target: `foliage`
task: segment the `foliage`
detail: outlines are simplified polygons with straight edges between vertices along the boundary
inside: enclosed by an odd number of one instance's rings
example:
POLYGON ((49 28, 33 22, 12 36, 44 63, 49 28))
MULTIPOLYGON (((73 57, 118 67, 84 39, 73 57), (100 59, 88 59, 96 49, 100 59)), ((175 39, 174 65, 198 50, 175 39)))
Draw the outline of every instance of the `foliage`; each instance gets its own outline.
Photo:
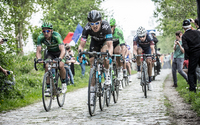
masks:
POLYGON ((158 20, 159 24, 157 28, 164 33, 162 34, 166 36, 167 36, 171 34, 173 35, 175 32, 182 29, 182 24, 183 20, 191 18, 196 19, 197 17, 197 7, 196 0, 152 0, 156 6, 156 10, 154 12, 154 17, 158 18, 158 20))
POLYGON ((165 54, 173 52, 173 46, 175 38, 175 34, 174 36, 170 35, 166 36, 157 36, 157 38, 159 41, 157 44, 157 48, 160 48, 160 52, 163 54, 165 54))
POLYGON ((196 93, 192 92, 191 92, 187 89, 189 86, 183 77, 179 74, 177 75, 178 83, 177 81, 178 87, 176 89, 179 93, 181 97, 183 97, 186 102, 190 104, 191 104, 193 110, 197 112, 200 117, 200 109, 199 111, 200 107, 200 95, 199 84, 197 84, 197 86, 198 88, 196 93))

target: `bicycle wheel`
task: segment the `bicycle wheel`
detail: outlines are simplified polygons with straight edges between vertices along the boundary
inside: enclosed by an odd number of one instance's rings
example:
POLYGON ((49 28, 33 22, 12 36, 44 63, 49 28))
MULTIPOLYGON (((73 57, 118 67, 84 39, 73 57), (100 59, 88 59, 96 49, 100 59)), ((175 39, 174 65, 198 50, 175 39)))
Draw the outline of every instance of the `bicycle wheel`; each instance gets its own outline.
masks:
POLYGON ((145 68, 143 65, 142 72, 141 76, 142 75, 141 79, 142 85, 143 83, 142 89, 144 93, 145 98, 147 98, 147 84, 146 77, 145 68))
POLYGON ((58 72, 58 76, 56 82, 56 86, 57 90, 56 88, 57 92, 57 96, 56 94, 57 100, 57 102, 60 107, 62 107, 63 106, 65 101, 65 97, 66 93, 62 93, 62 85, 61 78, 58 72))
POLYGON ((105 105, 106 99, 106 89, 105 91, 106 87, 107 86, 102 83, 102 79, 103 73, 99 76, 101 78, 99 78, 97 83, 98 85, 98 89, 97 94, 98 92, 97 96, 99 97, 99 106, 102 112, 103 110, 105 105))
POLYGON ((52 98, 53 92, 52 93, 53 88, 52 90, 53 75, 52 77, 51 74, 48 72, 46 72, 43 79, 42 94, 43 105, 45 110, 48 111, 50 110, 52 102, 52 98), (46 84, 47 78, 51 79, 50 80, 50 89, 49 93, 46 93, 47 87, 47 82, 46 84))
POLYGON ((111 81, 111 85, 106 87, 106 94, 105 92, 106 98, 106 102, 107 108, 110 104, 111 96, 111 92, 112 88, 111 88, 113 83, 113 79, 112 68, 111 69, 112 65, 109 70, 111 81))
POLYGON ((96 74, 94 66, 90 71, 90 74, 88 88, 88 108, 90 116, 93 116, 96 108, 96 100, 97 94, 96 96, 97 86, 97 81, 96 74), (94 90, 91 90, 91 87, 92 83, 96 83, 95 84, 94 90))
POLYGON ((113 87, 114 85, 113 97, 114 103, 117 103, 119 94, 119 87, 120 81, 119 81, 115 79, 113 85, 114 83, 113 87))

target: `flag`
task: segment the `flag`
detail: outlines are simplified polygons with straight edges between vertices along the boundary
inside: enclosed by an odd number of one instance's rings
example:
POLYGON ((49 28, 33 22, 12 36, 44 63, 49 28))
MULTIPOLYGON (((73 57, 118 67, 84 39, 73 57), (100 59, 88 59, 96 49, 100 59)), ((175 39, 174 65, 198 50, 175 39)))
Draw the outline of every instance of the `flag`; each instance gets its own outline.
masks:
POLYGON ((73 32, 69 32, 63 41, 64 44, 69 43, 72 41, 72 38, 74 34, 73 32))
POLYGON ((72 41, 70 43, 71 46, 75 46, 75 45, 78 41, 82 33, 83 29, 80 24, 78 24, 72 38, 72 41))

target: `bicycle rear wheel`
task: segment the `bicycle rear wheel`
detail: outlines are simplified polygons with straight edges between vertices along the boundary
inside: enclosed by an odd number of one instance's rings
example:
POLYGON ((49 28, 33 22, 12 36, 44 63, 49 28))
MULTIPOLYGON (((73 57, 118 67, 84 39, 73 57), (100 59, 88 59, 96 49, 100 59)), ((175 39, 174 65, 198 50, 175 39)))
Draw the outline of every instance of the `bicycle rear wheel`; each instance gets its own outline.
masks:
POLYGON ((119 81, 115 79, 114 78, 113 83, 114 84, 113 87, 114 87, 113 96, 114 103, 117 103, 119 94, 119 87, 120 81, 119 81))
POLYGON ((93 116, 96 108, 96 100, 97 94, 96 96, 97 86, 97 81, 96 74, 94 66, 90 71, 90 74, 88 88, 88 108, 90 116, 93 116), (94 90, 91 90, 91 87, 92 83, 96 83, 95 84, 94 90))
POLYGON ((101 74, 101 78, 98 78, 101 79, 101 83, 100 84, 99 79, 97 83, 98 85, 98 92, 97 90, 98 95, 97 95, 99 98, 99 106, 102 112, 103 110, 105 105, 106 99, 106 92, 105 88, 106 90, 106 85, 105 85, 102 83, 103 73, 101 74))
POLYGON ((52 102, 53 89, 52 84, 53 80, 53 76, 48 72, 46 72, 43 79, 42 94, 43 105, 45 110, 48 111, 50 110, 52 102), (47 80, 47 77, 49 80, 50 84, 50 88, 48 89, 50 89, 49 93, 46 92, 47 88, 47 82, 46 84, 47 80))
POLYGON ((61 79, 59 73, 56 81, 57 95, 56 94, 57 99, 57 102, 60 107, 62 107, 63 106, 65 101, 65 97, 66 93, 62 93, 62 84, 61 79))

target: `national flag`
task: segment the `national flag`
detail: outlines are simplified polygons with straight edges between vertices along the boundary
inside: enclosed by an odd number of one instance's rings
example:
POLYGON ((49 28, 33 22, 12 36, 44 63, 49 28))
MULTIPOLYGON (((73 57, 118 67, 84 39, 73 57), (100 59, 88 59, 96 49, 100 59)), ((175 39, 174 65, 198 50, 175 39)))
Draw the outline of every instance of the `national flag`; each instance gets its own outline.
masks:
POLYGON ((64 44, 69 43, 72 41, 72 38, 74 34, 73 32, 69 32, 63 41, 64 44))
POLYGON ((82 33, 83 29, 80 24, 78 24, 74 33, 73 38, 72 36, 72 41, 70 43, 71 46, 75 46, 75 43, 76 45, 82 33))

